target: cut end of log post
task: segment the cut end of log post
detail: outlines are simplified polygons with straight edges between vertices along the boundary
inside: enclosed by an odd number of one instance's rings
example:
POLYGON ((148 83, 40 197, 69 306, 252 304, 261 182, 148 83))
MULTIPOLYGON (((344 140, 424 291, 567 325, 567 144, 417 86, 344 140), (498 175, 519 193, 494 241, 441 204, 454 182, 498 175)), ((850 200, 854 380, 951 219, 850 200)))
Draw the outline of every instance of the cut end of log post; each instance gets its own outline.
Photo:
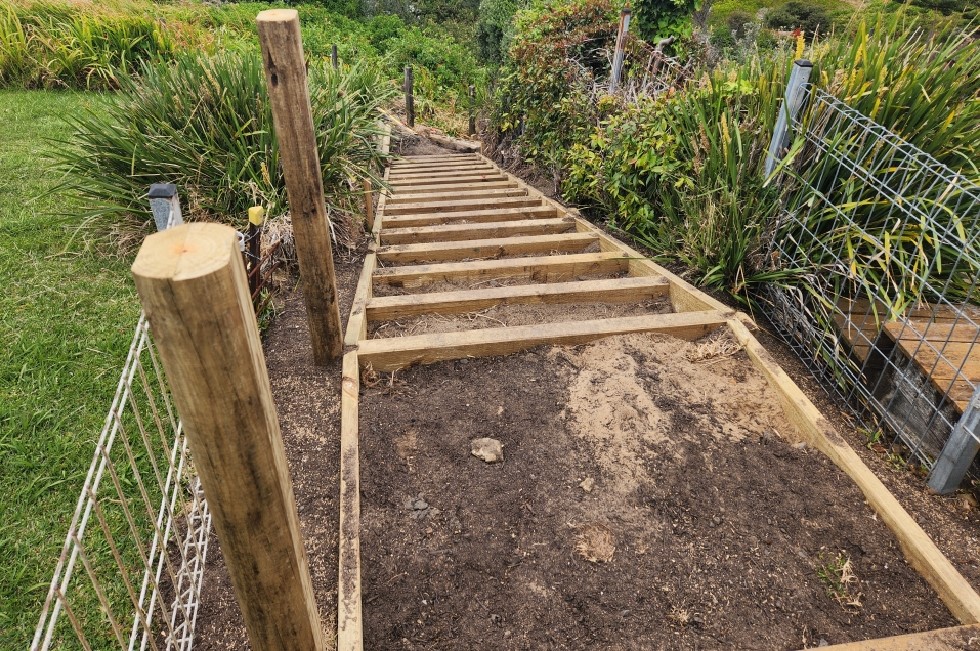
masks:
POLYGON ((206 276, 230 263, 231 259, 240 257, 237 234, 230 226, 212 223, 195 223, 181 225, 147 236, 132 266, 133 274, 140 277, 160 279, 184 280, 206 276))

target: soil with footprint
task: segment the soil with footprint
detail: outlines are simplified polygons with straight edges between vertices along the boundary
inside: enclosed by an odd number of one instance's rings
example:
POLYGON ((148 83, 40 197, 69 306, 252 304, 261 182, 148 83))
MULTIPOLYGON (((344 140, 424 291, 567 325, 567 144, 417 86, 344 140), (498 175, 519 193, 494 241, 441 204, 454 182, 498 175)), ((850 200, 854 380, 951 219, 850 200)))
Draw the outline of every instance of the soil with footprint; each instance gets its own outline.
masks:
POLYGON ((718 335, 694 344, 661 335, 629 335, 574 348, 544 348, 505 357, 453 361, 364 377, 360 404, 362 516, 361 542, 366 649, 409 649, 791 649, 923 631, 957 623, 926 583, 905 561, 891 533, 864 503, 859 489, 818 452, 796 443, 797 434, 781 413, 775 394, 733 343, 718 335), (485 436, 503 443, 503 462, 487 463, 471 454, 471 441, 485 436))

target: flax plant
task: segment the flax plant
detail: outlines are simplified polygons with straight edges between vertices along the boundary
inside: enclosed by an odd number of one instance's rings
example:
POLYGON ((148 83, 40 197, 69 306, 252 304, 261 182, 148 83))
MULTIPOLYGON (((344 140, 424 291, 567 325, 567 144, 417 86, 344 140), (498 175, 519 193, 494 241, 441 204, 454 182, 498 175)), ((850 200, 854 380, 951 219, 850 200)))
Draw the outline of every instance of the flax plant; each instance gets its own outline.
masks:
POLYGON ((795 182, 785 184, 783 206, 798 219, 785 221, 775 233, 775 241, 791 264, 806 266, 812 282, 803 286, 813 297, 814 318, 829 332, 834 326, 831 316, 841 300, 867 300, 877 320, 893 319, 920 302, 977 302, 980 255, 977 244, 980 222, 977 124, 980 119, 980 46, 975 29, 941 38, 904 24, 900 15, 869 28, 863 21, 858 24, 852 41, 836 40, 815 47, 819 85, 855 110, 815 102, 804 119, 803 129, 813 135, 797 142, 786 166, 795 182), (912 145, 935 159, 912 154, 912 145), (881 127, 896 133, 902 140, 889 136, 881 127), (935 160, 952 169, 943 173, 935 160), (880 127, 860 117, 859 112, 876 122, 880 127))
MULTIPOLYGON (((261 61, 254 54, 222 54, 213 56, 184 56, 172 65, 144 65, 139 77, 122 77, 120 92, 102 110, 69 119, 74 127, 74 141, 61 143, 57 150, 59 168, 66 173, 66 184, 92 203, 84 223, 109 219, 125 230, 142 232, 150 221, 144 197, 151 182, 177 183, 193 218, 218 220, 242 226, 248 208, 259 203, 274 217, 287 212, 285 186, 261 61)), ((387 102, 395 91, 375 69, 354 65, 334 72, 327 62, 310 70, 311 99, 328 209, 335 219, 349 213, 357 199, 362 178, 370 176, 381 156, 378 144, 378 107, 387 102)))

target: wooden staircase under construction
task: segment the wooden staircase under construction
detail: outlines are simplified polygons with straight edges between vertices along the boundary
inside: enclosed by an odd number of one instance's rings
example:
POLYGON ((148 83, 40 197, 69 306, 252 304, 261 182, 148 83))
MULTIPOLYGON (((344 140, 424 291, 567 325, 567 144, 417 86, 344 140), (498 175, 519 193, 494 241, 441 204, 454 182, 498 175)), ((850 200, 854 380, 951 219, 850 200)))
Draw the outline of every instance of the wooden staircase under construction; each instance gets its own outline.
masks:
MULTIPOLYGON (((386 189, 369 219, 373 239, 358 285, 346 331, 342 391, 338 613, 338 650, 362 650, 363 631, 359 534, 358 403, 361 378, 364 371, 393 371, 416 363, 505 354, 544 345, 576 345, 615 335, 648 332, 694 340, 726 326, 778 394, 785 412, 809 445, 820 450, 859 486, 870 505, 891 528, 909 559, 963 624, 980 621, 980 597, 971 586, 751 334, 747 319, 658 265, 477 153, 406 157, 396 160, 385 172, 386 189), (436 317, 444 328, 398 328, 399 322, 436 317), (486 310, 495 310, 494 320, 464 318, 486 310), (583 311, 584 306, 611 306, 607 313, 583 311)), ((980 628, 969 626, 833 648, 848 649, 894 648, 949 649, 943 635, 977 633, 980 628)))

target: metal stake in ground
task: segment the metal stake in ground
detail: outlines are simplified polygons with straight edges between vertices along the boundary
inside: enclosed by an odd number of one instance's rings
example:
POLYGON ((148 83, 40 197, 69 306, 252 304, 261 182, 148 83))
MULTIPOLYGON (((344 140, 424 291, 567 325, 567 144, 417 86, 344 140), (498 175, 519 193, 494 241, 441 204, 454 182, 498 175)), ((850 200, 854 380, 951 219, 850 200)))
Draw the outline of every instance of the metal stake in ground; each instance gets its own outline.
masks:
POLYGON ((298 13, 290 8, 262 11, 256 18, 274 121, 287 188, 291 216, 315 363, 322 366, 342 353, 342 331, 319 155, 317 150, 300 31, 298 13))
POLYGON ((259 650, 323 650, 324 644, 277 416, 271 392, 262 347, 234 229, 220 224, 198 223, 175 227, 147 237, 131 269, 184 427, 253 648, 259 650))
POLYGON ((624 59, 625 41, 631 17, 631 9, 625 8, 621 11, 619 29, 615 45, 614 56, 611 73, 608 91, 611 94, 615 92, 620 82, 624 59))
POLYGON ((978 386, 960 419, 954 427, 929 477, 928 483, 931 488, 941 494, 948 494, 957 490, 965 478, 980 448, 980 386, 978 386))
POLYGON ((767 177, 773 172, 779 159, 784 156, 793 120, 795 119, 803 105, 805 94, 804 90, 812 70, 812 63, 802 59, 794 62, 790 77, 786 87, 783 104, 779 111, 771 142, 765 163, 765 173, 767 177))
POLYGON ((410 128, 414 128, 415 124, 414 89, 414 82, 412 66, 405 66, 404 71, 405 76, 404 85, 406 105, 406 123, 410 128))

